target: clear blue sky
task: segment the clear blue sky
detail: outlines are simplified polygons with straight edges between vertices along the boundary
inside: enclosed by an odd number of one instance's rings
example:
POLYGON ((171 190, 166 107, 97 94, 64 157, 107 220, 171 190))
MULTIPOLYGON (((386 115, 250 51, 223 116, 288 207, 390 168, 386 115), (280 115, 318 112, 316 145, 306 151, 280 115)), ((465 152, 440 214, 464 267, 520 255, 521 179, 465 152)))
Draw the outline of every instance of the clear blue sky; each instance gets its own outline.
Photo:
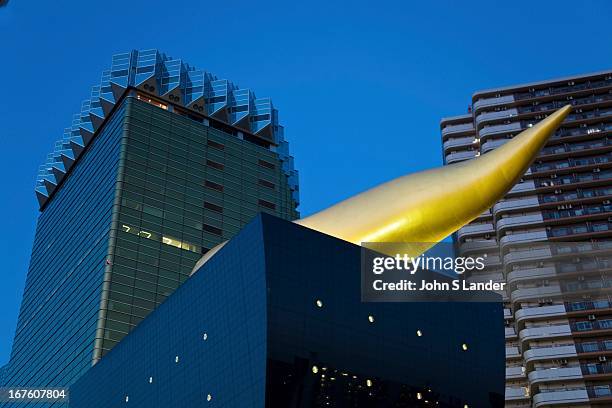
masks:
POLYGON ((0 212, 4 231, 0 236, 0 365, 8 360, 33 239, 37 210, 33 188, 36 170, 72 118, 114 53, 135 49, 156 48, 256 91, 258 96, 271 96, 280 113, 300 174, 302 213, 307 214, 390 178, 441 164, 439 118, 464 113, 474 90, 612 68, 611 2, 605 1, 454 2, 324 1, 195 2, 140 0, 101 2, 12 0, 0 12, 1 93, 0 100, 0 144, 3 166, 0 212))

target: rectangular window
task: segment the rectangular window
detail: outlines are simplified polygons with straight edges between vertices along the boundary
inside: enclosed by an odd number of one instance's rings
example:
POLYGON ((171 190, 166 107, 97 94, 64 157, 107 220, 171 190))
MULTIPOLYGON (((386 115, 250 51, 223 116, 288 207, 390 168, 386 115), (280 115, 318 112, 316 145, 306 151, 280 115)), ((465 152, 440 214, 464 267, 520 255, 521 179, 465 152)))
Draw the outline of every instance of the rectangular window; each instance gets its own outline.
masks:
POLYGON ((205 224, 203 226, 203 230, 212 234, 218 235, 221 236, 222 234, 222 230, 216 227, 205 224))
POLYGON ((273 203, 261 199, 260 198, 258 202, 260 206, 273 210, 277 209, 276 208, 276 205, 273 203))
POLYGON ((224 150, 224 145, 215 141, 208 139, 207 141, 207 145, 214 148, 221 150, 224 150))
POLYGON ((259 185, 272 189, 275 189, 275 184, 266 180, 260 179, 258 181, 259 185))
POLYGON ((208 202, 204 202, 204 208, 220 213, 223 213, 223 209, 221 206, 208 202))
POLYGON ((274 164, 264 160, 260 159, 259 158, 258 164, 263 167, 266 168, 274 170, 275 169, 275 165, 274 164))
POLYGON ((211 181, 205 180, 205 187, 221 192, 223 192, 223 186, 217 183, 211 181))
POLYGON ((209 166, 219 170, 223 170, 224 169, 224 165, 221 163, 216 162, 211 160, 207 160, 206 162, 207 166, 209 166))

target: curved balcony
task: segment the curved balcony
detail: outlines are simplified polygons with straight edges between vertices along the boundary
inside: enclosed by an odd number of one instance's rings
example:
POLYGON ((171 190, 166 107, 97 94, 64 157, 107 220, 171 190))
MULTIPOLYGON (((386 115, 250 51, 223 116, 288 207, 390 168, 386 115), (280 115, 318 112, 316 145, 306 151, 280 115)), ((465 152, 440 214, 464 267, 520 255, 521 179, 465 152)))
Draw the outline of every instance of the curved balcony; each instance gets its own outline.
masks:
POLYGON ((530 397, 528 388, 524 387, 506 387, 505 392, 505 400, 508 401, 516 401, 520 400, 529 399, 530 397))
POLYGON ((530 288, 517 289, 511 292, 510 296, 512 303, 528 301, 529 300, 535 300, 545 298, 557 297, 562 294, 559 284, 550 284, 552 285, 530 288))
POLYGON ((468 241, 463 243, 459 245, 459 251, 461 255, 465 254, 469 252, 487 252, 498 249, 498 245, 497 240, 491 239, 489 240, 482 240, 468 241))
POLYGON ((515 338, 518 336, 514 327, 506 327, 504 328, 505 332, 505 338, 506 340, 515 338))
POLYGON ((532 208, 538 208, 540 204, 537 196, 528 196, 519 198, 502 200, 496 203, 493 207, 492 211, 495 216, 503 212, 508 212, 527 209, 532 208))
POLYGON ((485 224, 469 224, 465 226, 458 230, 457 234, 457 238, 461 240, 463 238, 467 236, 474 235, 485 236, 483 235, 489 234, 494 235, 494 230, 493 226, 490 222, 485 224))
POLYGON ((509 141, 510 139, 503 138, 501 139, 497 139, 489 140, 482 144, 481 149, 481 153, 483 154, 487 152, 495 149, 499 147, 509 141))
POLYGON ((461 151, 453 153, 451 153, 445 156, 446 165, 447 164, 449 164, 466 160, 472 159, 476 156, 477 152, 476 150, 468 151, 461 151))
POLYGON ((516 358, 520 358, 521 356, 518 347, 515 346, 505 347, 505 353, 506 359, 516 358))
POLYGON ((544 220, 541 212, 539 213, 517 216, 502 218, 497 221, 496 227, 498 232, 500 233, 509 228, 526 227, 543 224, 544 220))
POLYGON ((553 278, 558 276, 555 267, 551 266, 551 267, 536 268, 524 269, 513 270, 506 275, 507 283, 511 285, 515 284, 519 282, 523 282, 535 280, 539 280, 553 278))
POLYGON ((577 366, 578 367, 555 368, 551 368, 540 370, 533 371, 528 374, 529 382, 531 385, 535 385, 547 382, 559 381, 574 380, 579 380, 583 378, 581 367, 577 366))
POLYGON ((496 111, 492 111, 480 113, 475 116, 475 123, 478 128, 482 123, 490 121, 495 121, 512 118, 518 116, 518 110, 514 108, 504 110, 496 111))
POLYGON ((475 131, 473 124, 471 122, 469 123, 455 124, 451 125, 447 125, 443 128, 441 132, 444 139, 452 134, 463 134, 473 132, 475 131))
POLYGON ((535 184, 533 180, 529 180, 522 183, 519 183, 514 186, 507 194, 509 196, 523 194, 531 192, 534 192, 536 188, 535 184))
POLYGON ((558 338, 567 337, 571 336, 572 332, 569 324, 560 324, 562 325, 557 325, 537 327, 528 328, 524 329, 519 332, 519 338, 521 343, 538 340, 545 339, 553 339, 558 338))
POLYGON ((545 241, 549 238, 545 229, 539 229, 539 230, 527 232, 519 232, 505 235, 499 239, 500 246, 503 253, 508 245, 541 241, 545 241))
POLYGON ((508 253, 504 255, 503 259, 505 264, 508 265, 512 263, 521 262, 525 262, 544 259, 549 259, 553 255, 549 247, 540 248, 525 250, 519 250, 508 253))
POLYGON ((518 366, 520 367, 506 367, 506 379, 519 379, 524 378, 526 377, 525 372, 525 370, 523 366, 518 366))
POLYGON ((573 345, 569 345, 567 346, 550 347, 540 348, 533 348, 528 350, 523 353, 525 363, 529 364, 533 363, 537 361, 541 361, 557 359, 565 359, 570 358, 577 357, 576 347, 573 345))
POLYGON ((445 153, 448 149, 452 148, 463 147, 468 147, 473 145, 475 141, 474 137, 470 136, 468 137, 455 138, 445 141, 443 144, 443 149, 445 153))
POLYGON ((514 123, 486 126, 479 130, 478 134, 482 140, 483 139, 489 136, 497 134, 506 134, 512 132, 518 132, 522 130, 521 122, 512 122, 514 123))
POLYGON ((515 316, 516 321, 520 326, 524 325, 525 321, 534 320, 553 318, 557 317, 561 317, 566 315, 566 310, 564 305, 552 305, 550 306, 546 306, 527 308, 523 308, 516 311, 515 316))
POLYGON ((564 390, 539 393, 533 396, 533 407, 535 408, 551 406, 561 406, 571 404, 575 404, 590 401, 586 389, 576 389, 574 390, 564 390))
POLYGON ((484 108, 493 106, 498 105, 503 105, 511 103, 515 101, 514 95, 505 95, 500 97, 480 98, 473 102, 473 111, 476 112, 484 108))

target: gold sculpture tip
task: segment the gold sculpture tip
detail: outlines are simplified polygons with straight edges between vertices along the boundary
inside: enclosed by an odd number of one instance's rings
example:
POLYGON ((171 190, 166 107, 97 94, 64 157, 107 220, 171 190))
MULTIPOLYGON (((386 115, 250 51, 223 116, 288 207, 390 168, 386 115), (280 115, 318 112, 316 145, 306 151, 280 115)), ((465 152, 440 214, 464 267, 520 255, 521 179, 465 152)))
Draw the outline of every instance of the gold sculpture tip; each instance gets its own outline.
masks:
POLYGON ((438 242, 476 218, 500 199, 518 182, 549 138, 559 126, 571 110, 571 105, 566 105, 534 126, 522 132, 498 148, 472 160, 403 176, 359 194, 311 216, 295 221, 296 223, 353 243, 378 242, 432 243, 438 242))

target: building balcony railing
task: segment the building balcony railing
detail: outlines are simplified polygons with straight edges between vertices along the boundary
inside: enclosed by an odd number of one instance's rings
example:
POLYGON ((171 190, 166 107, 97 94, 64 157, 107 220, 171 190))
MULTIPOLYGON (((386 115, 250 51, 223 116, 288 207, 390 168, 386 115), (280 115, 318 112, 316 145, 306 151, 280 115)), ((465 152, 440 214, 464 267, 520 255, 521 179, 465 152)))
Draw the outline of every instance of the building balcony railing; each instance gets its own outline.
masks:
POLYGON ((519 114, 516 108, 512 108, 504 110, 496 111, 488 111, 480 113, 475 116, 475 121, 477 128, 481 123, 492 120, 497 120, 515 117, 519 114))
POLYGON ((526 377, 525 370, 523 366, 520 366, 516 367, 506 367, 506 379, 517 379, 524 378, 526 377))
POLYGON ((553 87, 545 89, 541 89, 514 94, 515 100, 533 99, 542 97, 558 95, 568 93, 572 93, 584 90, 603 88, 612 86, 612 79, 603 79, 605 80, 591 81, 576 85, 571 85, 560 87, 553 87))
POLYGON ((510 140, 511 139, 504 138, 500 139, 495 139, 489 140, 483 143, 480 150, 482 154, 495 149, 501 146, 510 140))
POLYGON ((469 123, 455 124, 450 125, 446 125, 441 131, 443 139, 445 139, 451 135, 457 135, 470 133, 475 131, 473 123, 469 123))
POLYGON ((453 152, 451 153, 446 155, 445 158, 446 164, 449 164, 474 158, 479 153, 475 150, 468 150, 466 151, 453 152))
POLYGON ((519 400, 528 399, 530 398, 529 389, 525 387, 506 387, 505 392, 505 400, 508 401, 512 401, 519 400))
POLYGON ((515 101, 514 95, 506 95, 502 96, 489 98, 483 98, 476 100, 473 104, 473 108, 474 112, 476 112, 483 108, 491 106, 499 105, 503 105, 511 103, 515 101))
POLYGON ((535 188, 544 188, 565 186, 573 184, 591 183, 599 180, 607 182, 612 178, 612 171, 608 170, 603 170, 600 172, 592 172, 572 174, 568 174, 552 179, 551 178, 531 180, 534 182, 535 188))
POLYGON ((523 126, 520 122, 513 122, 508 124, 492 125, 486 126, 479 130, 478 133, 479 137, 482 139, 489 136, 497 134, 505 134, 514 132, 518 132, 527 127, 527 125, 523 126))
POLYGON ((516 331, 514 327, 505 327, 505 338, 507 339, 511 339, 515 337, 517 337, 517 335, 516 331))
POLYGON ((529 288, 525 288, 517 289, 511 292, 510 296, 512 303, 521 302, 546 298, 559 297, 562 293, 559 284, 554 283, 548 286, 544 286, 529 288))
POLYGON ((519 338, 522 344, 526 342, 539 340, 544 339, 551 339, 571 336, 572 332, 570 325, 566 324, 556 325, 537 327, 532 327, 524 329, 519 332, 519 338))
POLYGON ((533 348, 532 348, 524 352, 523 355, 525 362, 529 364, 539 361, 558 359, 565 359, 570 358, 577 357, 577 351, 575 345, 564 345, 564 346, 533 348))
POLYGON ((558 317, 562 316, 566 314, 566 310, 564 305, 552 305, 548 306, 544 306, 525 308, 520 309, 516 311, 515 316, 516 321, 520 328, 523 326, 525 321, 543 319, 558 317))
POLYGON ((587 301, 569 302, 565 302, 564 307, 567 312, 575 312, 597 310, 608 309, 612 308, 612 301, 606 300, 597 300, 593 301, 587 301))
POLYGON ((503 260, 505 265, 510 265, 514 263, 532 261, 537 261, 543 259, 549 259, 553 253, 551 247, 545 246, 547 247, 539 247, 524 249, 518 249, 507 253, 503 256, 503 260))
POLYGON ((518 347, 514 346, 510 346, 505 348, 505 355, 507 359, 510 358, 520 358, 521 356, 518 347))
MULTIPOLYGON (((552 102, 529 106, 521 106, 517 108, 519 114, 543 112, 560 109, 568 103, 567 101, 552 101, 552 102)), ((577 107, 586 105, 604 103, 602 102, 612 101, 612 94, 598 94, 579 98, 576 98, 571 101, 572 105, 577 107)))
POLYGON ((557 155, 567 153, 572 153, 581 151, 597 149, 611 146, 612 142, 606 138, 604 139, 592 140, 579 143, 568 143, 555 145, 543 148, 540 152, 539 157, 557 155))
POLYGON ((500 201, 493 206, 493 213, 496 217, 500 213, 504 212, 508 212, 518 210, 522 210, 532 208, 537 208, 539 205, 539 201, 537 196, 528 196, 530 197, 525 197, 510 199, 505 199, 500 201))
POLYGON ((560 381, 573 380, 577 380, 583 378, 581 367, 577 366, 575 367, 555 368, 551 368, 533 371, 528 374, 529 383, 532 385, 535 385, 547 382, 560 381))
POLYGON ((593 399, 604 398, 612 397, 612 385, 606 384, 604 385, 600 385, 587 387, 586 391, 587 391, 589 397, 593 399))
POLYGON ((575 389, 561 390, 550 390, 546 392, 539 392, 533 396, 533 407, 535 408, 557 406, 565 406, 573 404, 577 404, 589 401, 589 396, 586 389, 580 388, 575 389))
POLYGON ((471 146, 473 145, 475 141, 474 137, 471 136, 469 137, 453 138, 448 140, 444 142, 443 147, 444 151, 445 151, 451 148, 458 147, 466 147, 471 146))
POLYGON ((500 238, 499 240, 502 253, 506 251, 506 247, 511 244, 517 244, 535 242, 540 241, 544 241, 548 239, 548 235, 545 229, 541 228, 543 229, 533 231, 523 232, 515 232, 511 234, 507 234, 500 238))
POLYGON ((602 133, 612 131, 612 123, 603 122, 598 124, 592 124, 586 128, 582 127, 562 128, 556 131, 554 135, 551 138, 551 140, 556 140, 566 138, 580 137, 585 135, 589 135, 595 133, 602 133))
POLYGON ((605 320, 585 321, 575 322, 570 325, 572 332, 583 332, 599 330, 612 330, 612 319, 603 319, 605 320))
POLYGON ((509 228, 517 227, 525 227, 542 224, 544 220, 542 213, 536 213, 532 214, 522 215, 517 216, 507 217, 499 219, 496 224, 497 232, 500 233, 509 228))
POLYGON ((487 252, 493 250, 498 249, 498 243, 494 238, 489 240, 481 240, 467 241, 459 245, 459 251, 462 255, 471 252, 487 252))
POLYGON ((578 191, 568 191, 563 193, 557 194, 550 194, 542 195, 538 198, 544 203, 553 203, 583 199, 586 199, 598 197, 603 197, 612 195, 612 187, 599 187, 595 188, 587 189, 582 189, 578 191))
POLYGON ((507 194, 509 196, 520 194, 523 194, 529 192, 534 192, 536 188, 536 186, 533 180, 528 180, 521 183, 516 184, 507 194))
POLYGON ((610 361, 605 363, 597 363, 581 364, 580 368, 582 374, 586 376, 595 375, 612 374, 612 364, 610 361))
POLYGON ((612 339, 610 340, 588 341, 587 342, 577 343, 575 346, 577 352, 581 354, 588 353, 596 353, 612 351, 612 339))
POLYGON ((489 234, 493 235, 495 231, 492 223, 485 223, 483 224, 469 224, 463 227, 457 231, 457 238, 460 240, 468 236, 473 235, 477 235, 481 236, 484 235, 489 234))

